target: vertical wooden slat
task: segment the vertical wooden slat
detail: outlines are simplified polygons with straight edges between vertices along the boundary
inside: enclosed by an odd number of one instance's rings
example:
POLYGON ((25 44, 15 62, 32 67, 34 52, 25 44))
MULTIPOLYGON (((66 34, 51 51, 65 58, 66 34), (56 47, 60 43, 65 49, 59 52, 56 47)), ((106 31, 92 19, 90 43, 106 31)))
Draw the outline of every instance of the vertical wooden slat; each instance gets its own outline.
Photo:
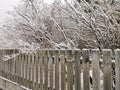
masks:
POLYGON ((49 75, 50 80, 49 78, 50 85, 50 89, 48 90, 53 90, 53 62, 54 58, 53 55, 54 57, 53 53, 55 53, 51 50, 49 50, 49 55, 50 53, 49 60, 49 66, 50 70, 49 68, 50 77, 49 75))
POLYGON ((23 86, 25 86, 26 82, 26 69, 27 71, 26 64, 26 60, 27 62, 26 57, 26 53, 24 53, 23 56, 24 57, 23 60, 23 75, 22 79, 23 77, 22 81, 23 79, 22 83, 23 81, 23 86))
POLYGON ((34 73, 35 71, 35 64, 34 53, 32 55, 32 90, 34 90, 35 86, 35 77, 34 73))
POLYGON ((2 50, 0 50, 0 76, 2 76, 2 50))
POLYGON ((36 81, 35 86, 35 90, 38 90, 39 83, 38 82, 38 53, 39 52, 35 53, 35 73, 36 81))
POLYGON ((81 76, 80 72, 81 74, 80 65, 80 50, 75 50, 74 53, 75 65, 74 63, 75 71, 75 90, 81 90, 81 76))
POLYGON ((27 69, 26 74, 26 87, 29 88, 29 54, 26 54, 26 71, 27 69))
MULTIPOLYGON (((10 74, 6 72, 9 72, 9 62, 10 61, 6 60, 4 62, 4 77, 8 79, 9 79, 9 75, 7 74, 10 74)), ((8 52, 4 51, 4 55, 7 55, 7 53, 8 52)))
POLYGON ((12 63, 14 63, 13 72, 14 73, 13 76, 13 80, 15 83, 16 79, 15 81, 16 71, 16 59, 17 55, 16 54, 16 50, 14 50, 14 57, 13 58, 14 62, 12 63))
MULTIPOLYGON (((13 58, 9 59, 10 61, 10 80, 12 80, 12 72, 13 62, 13 58)), ((13 50, 10 50, 9 56, 10 55, 12 55, 13 54, 13 50)))
POLYGON ((14 60, 13 57, 10 63, 11 69, 11 76, 10 80, 14 81, 13 80, 13 70, 14 64, 14 60))
MULTIPOLYGON (((13 66, 12 70, 13 72, 12 76, 14 83, 15 81, 15 57, 13 57, 13 66)), ((15 51, 14 54, 15 56, 15 51)))
POLYGON ((25 59, 24 57, 25 62, 24 69, 25 67, 24 71, 25 75, 24 76, 24 86, 28 87, 27 86, 27 76, 28 66, 27 68, 28 64, 28 57, 27 56, 29 55, 25 54, 25 59))
MULTIPOLYGON (((11 59, 8 59, 9 65, 9 67, 7 67, 7 65, 4 67, 9 68, 9 71, 5 71, 7 72, 5 73, 9 75, 9 81, 11 78, 11 59)), ((10 50, 7 50, 8 56, 10 55, 10 50)))
POLYGON ((45 77, 44 75, 45 81, 45 85, 44 86, 45 90, 48 90, 48 52, 49 51, 45 50, 44 55, 44 73, 45 77))
POLYGON ((5 69, 4 74, 5 76, 4 77, 8 79, 10 79, 10 74, 9 76, 10 69, 10 65, 9 60, 5 61, 4 60, 5 67, 4 65, 5 69))
POLYGON ((55 63, 55 90, 59 90, 59 51, 57 50, 55 50, 55 61, 54 59, 55 63))
POLYGON ((83 57, 83 89, 86 90, 90 90, 89 81, 90 76, 89 73, 89 50, 87 49, 83 49, 82 53, 83 57))
POLYGON ((120 90, 120 49, 116 49, 115 52, 115 69, 116 75, 115 73, 116 77, 116 89, 114 90, 120 90))
POLYGON ((17 74, 16 70, 17 72, 17 67, 16 63, 17 59, 16 61, 17 57, 18 56, 14 57, 14 61, 15 65, 14 70, 14 81, 17 82, 17 77, 16 79, 17 74))
MULTIPOLYGON (((3 61, 3 69, 4 67, 3 72, 3 77, 6 77, 6 67, 7 69, 6 65, 6 61, 3 61)), ((6 52, 4 50, 4 55, 6 55, 6 52)))
POLYGON ((66 82, 65 78, 66 80, 65 75, 65 50, 61 50, 60 52, 61 56, 60 54, 61 67, 61 90, 66 90, 66 82))
POLYGON ((2 61, 3 57, 2 59, 3 55, 3 51, 1 49, 0 51, 0 76, 2 76, 3 65, 2 67, 3 63, 3 59, 2 61))
POLYGON ((18 62, 18 57, 20 56, 17 56, 16 59, 16 81, 18 84, 18 77, 19 79, 18 74, 19 70, 18 67, 19 63, 18 62))
POLYGON ((37 51, 38 59, 38 90, 40 90, 40 57, 41 59, 40 54, 40 50, 37 51))
POLYGON ((40 65, 40 90, 43 90, 43 50, 41 50, 39 51, 40 61, 39 59, 40 65))
POLYGON ((73 59, 74 61, 73 56, 73 51, 71 50, 67 50, 67 90, 73 90, 73 59))
POLYGON ((4 67, 3 72, 3 77, 6 77, 5 72, 6 72, 5 61, 3 61, 3 69, 4 67))
POLYGON ((104 90, 111 90, 112 88, 112 73, 111 69, 112 71, 111 66, 111 50, 109 49, 104 49, 103 52, 103 66, 104 64, 103 73, 103 77, 104 81, 103 79, 104 85, 104 90))
POLYGON ((100 53, 98 49, 93 49, 92 52, 92 64, 93 76, 92 75, 93 81, 93 90, 100 90, 100 70, 99 63, 100 57, 100 53))
POLYGON ((28 71, 29 75, 28 73, 29 77, 28 82, 29 83, 28 87, 31 89, 32 86, 31 83, 32 80, 30 79, 32 78, 31 75, 31 68, 32 58, 30 52, 28 55, 28 63, 29 67, 28 65, 29 69, 29 73, 28 71))
POLYGON ((22 74, 21 67, 21 53, 18 57, 18 83, 21 84, 21 72, 22 74))
POLYGON ((20 59, 21 65, 21 84, 24 85, 24 53, 22 53, 21 56, 21 61, 20 59))

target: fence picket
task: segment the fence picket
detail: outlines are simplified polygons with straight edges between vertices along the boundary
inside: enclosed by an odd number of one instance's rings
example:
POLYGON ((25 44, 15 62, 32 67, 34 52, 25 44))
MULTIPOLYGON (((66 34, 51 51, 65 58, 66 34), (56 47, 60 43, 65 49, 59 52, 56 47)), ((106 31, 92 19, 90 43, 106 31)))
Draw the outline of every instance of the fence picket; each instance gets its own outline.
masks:
POLYGON ((0 50, 0 76, 2 76, 2 67, 3 69, 2 65, 3 59, 2 61, 3 53, 2 55, 2 50, 0 50))
POLYGON ((32 84, 31 82, 32 86, 32 90, 34 90, 35 86, 35 61, 34 52, 32 55, 32 69, 31 67, 32 71, 32 84))
POLYGON ((54 51, 55 55, 54 61, 55 63, 55 90, 59 90, 59 51, 57 50, 54 51))
POLYGON ((35 53, 35 90, 38 90, 39 83, 38 82, 38 53, 39 52, 35 53))
POLYGON ((61 56, 60 55, 61 67, 61 90, 66 90, 66 85, 65 72, 65 51, 61 50, 60 52, 61 56))
POLYGON ((90 90, 89 79, 90 78, 89 71, 89 50, 88 49, 84 49, 82 52, 83 58, 83 89, 86 90, 90 90))
POLYGON ((116 56, 115 60, 116 58, 115 63, 115 67, 116 75, 115 73, 116 77, 116 90, 120 90, 120 49, 116 49, 115 52, 115 58, 116 56))
POLYGON ((92 51, 92 64, 93 76, 92 75, 93 81, 93 90, 100 90, 100 69, 99 65, 100 55, 99 50, 95 49, 93 50, 92 51))
POLYGON ((81 67, 80 62, 80 50, 75 50, 74 53, 75 65, 74 63, 75 71, 75 90, 81 90, 81 75, 80 72, 81 74, 80 65, 81 67))
POLYGON ((48 90, 48 52, 47 49, 44 53, 44 77, 45 81, 44 90, 48 90))
POLYGON ((103 78, 104 86, 104 90, 112 90, 112 81, 111 83, 112 79, 112 74, 111 69, 112 71, 111 64, 112 66, 111 59, 111 50, 109 49, 104 49, 103 52, 103 62, 104 66, 103 71, 103 76, 104 80, 103 78))
POLYGON ((28 71, 29 75, 28 73, 29 77, 28 82, 28 86, 31 90, 32 85, 31 84, 31 79, 32 81, 31 77, 32 79, 31 74, 31 64, 32 62, 31 58, 31 54, 29 52, 28 57, 28 71))
POLYGON ((25 54, 25 59, 24 57, 25 61, 24 59, 25 64, 24 67, 25 67, 24 70, 25 75, 24 76, 24 86, 28 87, 27 86, 27 76, 28 66, 27 68, 28 62, 28 57, 27 56, 29 55, 25 54))
MULTIPOLYGON (((103 64, 103 84, 104 90, 112 90, 112 65, 114 65, 114 62, 112 62, 111 57, 112 54, 110 49, 103 49, 103 58, 100 59, 100 54, 99 50, 95 49, 92 50, 92 54, 89 54, 89 51, 91 51, 87 49, 83 49, 82 52, 82 57, 81 55, 81 51, 79 50, 40 50, 36 53, 28 53, 30 54, 25 53, 21 53, 13 58, 10 57, 9 60, 5 61, 2 60, 2 56, 5 54, 6 55, 11 55, 15 53, 17 53, 19 52, 11 49, 7 50, 8 49, 4 50, 0 50, 0 76, 2 76, 12 81, 16 82, 21 85, 25 86, 33 90, 82 90, 82 89, 86 90, 90 90, 90 68, 93 72, 92 75, 93 84, 92 89, 95 90, 100 90, 100 72, 101 68, 99 64, 100 62, 102 66, 103 64), (82 75, 81 67, 82 65, 80 61, 82 58, 83 64, 83 89, 82 86, 82 79, 81 75, 82 75), (92 69, 91 69, 91 65, 92 65, 92 69), (104 59, 103 60, 103 61, 100 60, 104 59)), ((120 49, 116 49, 118 50, 115 50, 115 64, 116 86, 116 90, 119 90, 120 88, 120 49)))
POLYGON ((50 53, 49 58, 49 71, 50 75, 49 73, 49 79, 50 89, 48 90, 53 90, 53 62, 54 58, 53 54, 54 54, 52 50, 49 50, 49 55, 50 53))
POLYGON ((66 59, 67 63, 67 90, 73 90, 73 51, 71 50, 67 50, 67 61, 66 59))
POLYGON ((41 50, 39 51, 40 61, 39 59, 40 65, 40 90, 43 90, 43 50, 41 50))
POLYGON ((21 57, 21 84, 24 85, 24 54, 22 52, 21 57))
POLYGON ((18 84, 18 70, 19 72, 18 65, 18 55, 16 58, 16 81, 18 84))

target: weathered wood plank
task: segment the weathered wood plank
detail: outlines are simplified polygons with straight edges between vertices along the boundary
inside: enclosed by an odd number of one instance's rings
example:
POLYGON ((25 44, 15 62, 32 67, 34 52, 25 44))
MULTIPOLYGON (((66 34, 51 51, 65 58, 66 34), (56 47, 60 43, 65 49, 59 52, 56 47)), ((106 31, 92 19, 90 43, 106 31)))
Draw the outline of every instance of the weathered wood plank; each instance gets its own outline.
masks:
POLYGON ((32 60, 31 57, 32 57, 30 53, 28 55, 28 63, 29 67, 28 65, 29 71, 28 70, 29 75, 28 73, 29 77, 28 82, 28 87, 31 89, 32 86, 31 83, 32 78, 31 71, 32 60))
POLYGON ((18 84, 21 84, 21 53, 18 57, 18 84))
POLYGON ((115 69, 116 75, 115 73, 116 77, 116 89, 114 90, 120 90, 120 49, 116 49, 115 52, 115 69))
POLYGON ((83 49, 82 53, 83 57, 83 89, 86 90, 90 90, 89 79, 90 79, 89 70, 89 50, 87 49, 83 49))
POLYGON ((28 62, 28 57, 27 56, 29 55, 25 54, 24 59, 25 64, 24 65, 24 86, 28 87, 27 86, 27 74, 28 66, 27 68, 28 62))
POLYGON ((1 49, 0 52, 0 76, 2 76, 2 71, 3 67, 2 66, 3 60, 2 59, 3 55, 3 51, 1 49))
POLYGON ((50 72, 49 80, 50 86, 49 90, 53 90, 53 66, 54 54, 53 56, 54 52, 53 50, 49 50, 49 74, 50 72))
POLYGON ((100 90, 100 68, 99 63, 100 57, 100 53, 98 49, 94 49, 93 51, 92 49, 92 64, 93 76, 92 75, 93 81, 93 90, 100 90))
POLYGON ((67 61, 66 59, 67 63, 67 90, 73 90, 73 59, 74 61, 73 56, 73 51, 71 50, 67 50, 67 61))
POLYGON ((20 59, 21 65, 21 84, 24 85, 24 67, 25 69, 24 64, 25 60, 24 59, 24 53, 22 53, 21 56, 21 61, 20 59))
POLYGON ((103 79, 104 85, 104 90, 112 90, 112 74, 111 69, 112 71, 111 64, 111 50, 109 49, 104 49, 103 52, 103 66, 104 64, 103 73, 103 77, 104 81, 103 79))
POLYGON ((14 58, 15 67, 14 72, 14 81, 17 82, 16 80, 17 80, 16 76, 17 76, 16 68, 17 70, 16 66, 17 67, 16 63, 17 59, 16 61, 17 56, 15 57, 14 58))
POLYGON ((34 90, 35 86, 35 60, 34 53, 32 53, 32 90, 34 90))
MULTIPOLYGON (((15 57, 13 59, 13 69, 12 67, 13 72, 12 76, 14 83, 15 81, 15 57)), ((13 54, 15 55, 15 53, 13 54)))
POLYGON ((65 51, 63 50, 60 51, 60 55, 61 67, 61 90, 66 90, 66 84, 65 71, 65 51))
POLYGON ((18 84, 18 77, 19 79, 18 74, 19 70, 18 65, 19 64, 18 59, 18 55, 16 58, 16 81, 18 84))
POLYGON ((74 65, 75 69, 75 90, 81 90, 81 76, 80 72, 81 74, 80 65, 80 50, 75 50, 74 53, 74 57, 75 61, 74 65))
POLYGON ((40 61, 39 59, 40 65, 40 90, 43 90, 43 50, 41 50, 39 51, 40 61))
POLYGON ((49 51, 45 50, 44 55, 44 73, 45 77, 44 75, 45 81, 45 85, 44 86, 45 90, 48 90, 48 52, 49 51))
POLYGON ((0 75, 3 76, 3 50, 0 50, 0 66, 1 72, 0 70, 0 75))
POLYGON ((36 82, 35 86, 35 90, 38 90, 39 83, 38 80, 38 53, 35 53, 35 77, 36 75, 35 80, 35 84, 36 82))
POLYGON ((59 90, 59 50, 55 50, 54 53, 55 51, 55 61, 54 59, 55 63, 55 90, 59 90))

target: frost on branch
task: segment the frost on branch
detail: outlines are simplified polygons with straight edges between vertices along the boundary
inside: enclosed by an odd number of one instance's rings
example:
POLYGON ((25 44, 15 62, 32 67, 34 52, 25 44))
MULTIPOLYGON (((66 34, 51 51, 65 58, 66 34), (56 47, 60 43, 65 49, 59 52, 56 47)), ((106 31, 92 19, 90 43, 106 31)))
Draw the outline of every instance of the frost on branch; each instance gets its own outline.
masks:
POLYGON ((68 0, 64 0, 60 1, 61 0, 57 0, 52 4, 47 4, 40 0, 30 0, 28 1, 24 0, 17 8, 16 6, 14 11, 9 13, 13 16, 10 20, 9 17, 6 22, 5 27, 3 27, 6 37, 5 36, 6 40, 13 42, 16 48, 17 47, 21 48, 23 51, 40 49, 51 48, 56 49, 66 49, 77 48, 81 49, 86 48, 98 48, 100 49, 105 48, 109 48, 113 49, 116 48, 120 48, 120 35, 119 37, 120 29, 119 31, 120 23, 120 18, 119 20, 120 14, 120 9, 119 11, 120 5, 120 1, 113 1, 115 2, 107 1, 84 0, 72 1, 68 0))

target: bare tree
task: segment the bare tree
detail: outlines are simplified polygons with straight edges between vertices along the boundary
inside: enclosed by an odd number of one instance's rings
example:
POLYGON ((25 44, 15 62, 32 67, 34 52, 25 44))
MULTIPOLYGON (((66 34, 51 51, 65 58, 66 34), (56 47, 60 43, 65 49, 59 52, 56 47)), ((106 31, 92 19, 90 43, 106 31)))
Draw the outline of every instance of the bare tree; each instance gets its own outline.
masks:
POLYGON ((74 1, 74 3, 69 2, 71 1, 64 0, 64 4, 62 1, 57 1, 50 5, 47 4, 40 0, 26 0, 17 7, 13 13, 12 11, 13 19, 11 20, 15 21, 10 23, 6 23, 6 27, 11 27, 4 30, 8 31, 8 35, 10 33, 14 35, 14 38, 16 38, 28 43, 30 45, 36 44, 39 48, 81 48, 79 49, 86 48, 119 48, 120 46, 120 38, 119 34, 120 32, 119 28, 120 24, 120 18, 119 20, 120 14, 120 9, 119 11, 120 2, 118 1, 107 1, 101 2, 103 1, 86 0, 82 0, 74 1))

